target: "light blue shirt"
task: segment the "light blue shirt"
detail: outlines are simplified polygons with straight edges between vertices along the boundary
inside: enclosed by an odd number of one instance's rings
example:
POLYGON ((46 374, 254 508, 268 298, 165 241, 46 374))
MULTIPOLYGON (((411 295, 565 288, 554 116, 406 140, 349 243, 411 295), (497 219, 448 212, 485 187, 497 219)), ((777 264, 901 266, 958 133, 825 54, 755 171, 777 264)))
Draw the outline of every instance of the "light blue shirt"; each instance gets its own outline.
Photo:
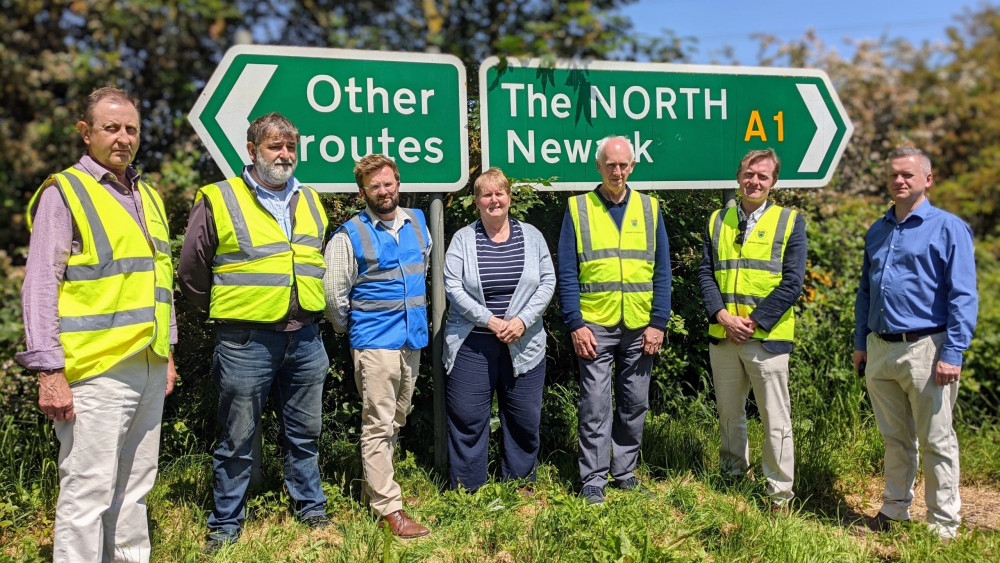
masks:
POLYGON ((866 351, 866 338, 869 333, 896 334, 940 327, 946 327, 947 339, 939 360, 954 365, 962 366, 962 354, 969 346, 977 320, 978 302, 972 231, 959 217, 934 207, 926 199, 900 224, 896 219, 894 206, 870 228, 865 238, 865 253, 855 308, 855 350, 866 351))
POLYGON ((290 241, 292 230, 292 214, 290 203, 292 196, 303 187, 293 176, 287 181, 284 189, 277 191, 266 188, 260 185, 255 181, 250 173, 252 165, 248 165, 243 168, 242 178, 250 185, 254 187, 258 200, 261 204, 275 219, 290 241))

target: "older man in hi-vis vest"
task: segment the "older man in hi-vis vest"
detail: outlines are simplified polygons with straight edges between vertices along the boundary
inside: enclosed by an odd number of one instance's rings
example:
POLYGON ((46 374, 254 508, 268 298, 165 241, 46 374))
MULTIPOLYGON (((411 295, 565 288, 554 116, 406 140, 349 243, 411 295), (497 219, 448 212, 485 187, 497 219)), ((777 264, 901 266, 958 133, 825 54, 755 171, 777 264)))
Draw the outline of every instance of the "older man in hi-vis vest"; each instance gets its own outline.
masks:
POLYGON ((642 492, 635 474, 648 404, 648 392, 653 359, 661 347, 670 315, 670 294, 671 276, 668 241, 657 199, 632 190, 625 182, 636 165, 633 147, 626 137, 611 136, 599 141, 595 161, 603 182, 590 192, 570 198, 560 234, 558 258, 558 278, 560 305, 571 335, 580 370, 579 451, 578 458, 581 480, 581 496, 590 504, 603 504, 609 473, 613 488, 642 492), (615 401, 612 405, 612 384, 615 401))
POLYGON ((167 220, 162 201, 131 164, 139 147, 140 121, 137 102, 119 89, 105 87, 90 93, 84 117, 76 125, 88 152, 73 166, 48 178, 28 205, 28 225, 32 231, 22 296, 27 349, 17 357, 25 367, 39 371, 39 406, 55 426, 60 445, 58 461, 60 483, 52 557, 54 561, 149 561, 151 551, 145 499, 156 478, 162 406, 176 379, 171 350, 177 338, 173 312, 173 272, 167 220))

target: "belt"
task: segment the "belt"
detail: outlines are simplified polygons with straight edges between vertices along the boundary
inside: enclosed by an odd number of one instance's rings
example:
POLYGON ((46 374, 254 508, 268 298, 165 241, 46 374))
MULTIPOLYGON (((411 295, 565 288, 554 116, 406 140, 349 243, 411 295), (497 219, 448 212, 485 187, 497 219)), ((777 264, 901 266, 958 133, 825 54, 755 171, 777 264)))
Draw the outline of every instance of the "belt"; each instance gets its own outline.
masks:
POLYGON ((876 336, 887 342, 914 342, 923 337, 944 332, 947 328, 944 326, 939 326, 910 332, 898 333, 876 333, 876 336))

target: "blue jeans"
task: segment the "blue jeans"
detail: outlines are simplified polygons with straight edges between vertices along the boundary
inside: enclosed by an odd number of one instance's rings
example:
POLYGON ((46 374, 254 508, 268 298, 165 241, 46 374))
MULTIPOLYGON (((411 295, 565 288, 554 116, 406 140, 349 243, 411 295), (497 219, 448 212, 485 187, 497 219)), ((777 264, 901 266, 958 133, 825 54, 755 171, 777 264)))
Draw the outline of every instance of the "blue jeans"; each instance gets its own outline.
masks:
POLYGON ((292 332, 279 332, 265 329, 219 328, 213 361, 213 377, 219 394, 218 419, 221 430, 213 458, 215 508, 208 520, 211 537, 225 541, 236 540, 246 513, 246 497, 251 474, 253 441, 265 402, 273 388, 283 429, 284 473, 285 481, 296 515, 301 518, 325 514, 325 497, 322 491, 318 463, 318 440, 321 430, 323 384, 330 365, 317 324, 292 332))
POLYGON ((493 335, 470 333, 458 351, 453 368, 448 377, 446 399, 450 465, 450 484, 453 489, 460 485, 473 492, 486 483, 488 461, 491 411, 493 394, 497 394, 500 425, 502 434, 500 467, 502 480, 523 478, 534 482, 539 443, 539 430, 546 365, 545 358, 526 373, 515 377, 509 347, 493 335))

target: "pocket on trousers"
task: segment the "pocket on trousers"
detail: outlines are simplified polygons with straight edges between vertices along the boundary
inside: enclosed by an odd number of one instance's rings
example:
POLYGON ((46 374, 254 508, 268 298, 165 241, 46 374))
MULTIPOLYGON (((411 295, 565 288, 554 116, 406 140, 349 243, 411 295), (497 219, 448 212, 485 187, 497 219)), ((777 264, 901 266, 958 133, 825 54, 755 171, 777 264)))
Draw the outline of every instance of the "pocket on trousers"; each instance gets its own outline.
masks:
POLYGON ((250 343, 253 337, 254 329, 230 329, 220 330, 218 334, 218 343, 230 349, 245 349, 250 343))

